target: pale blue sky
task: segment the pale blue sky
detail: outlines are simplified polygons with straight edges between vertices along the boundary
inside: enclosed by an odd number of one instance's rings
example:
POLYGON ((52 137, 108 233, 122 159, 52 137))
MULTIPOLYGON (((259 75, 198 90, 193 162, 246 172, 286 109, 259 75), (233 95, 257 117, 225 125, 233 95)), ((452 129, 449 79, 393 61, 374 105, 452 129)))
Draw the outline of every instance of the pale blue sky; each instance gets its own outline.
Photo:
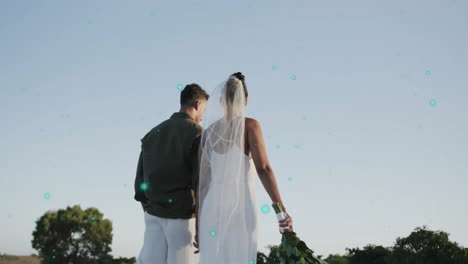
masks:
MULTIPOLYGON (((133 198, 133 185, 141 138, 150 129, 179 109, 179 84, 197 82, 209 91, 231 73, 241 71, 246 75, 249 97, 247 115, 261 121, 270 161, 278 179, 281 195, 295 223, 295 230, 317 254, 345 253, 345 247, 362 247, 369 243, 391 246, 398 236, 406 236, 417 226, 427 225, 430 229, 448 231, 452 240, 468 247, 468 191, 468 103, 468 3, 464 0, 364 1, 258 0, 236 1, 217 0, 177 1, 38 1, 2 0, 0 4, 0 111, 2 126, 0 133, 0 252, 23 255, 34 253, 31 242, 36 220, 48 210, 55 210, 79 203, 83 209, 96 206, 113 224, 113 256, 137 257, 143 242, 144 223, 142 208, 133 198)), ((278 244, 280 240, 274 213, 261 213, 260 206, 271 203, 258 178, 256 184, 259 219, 259 250, 264 251, 267 244, 278 244)))

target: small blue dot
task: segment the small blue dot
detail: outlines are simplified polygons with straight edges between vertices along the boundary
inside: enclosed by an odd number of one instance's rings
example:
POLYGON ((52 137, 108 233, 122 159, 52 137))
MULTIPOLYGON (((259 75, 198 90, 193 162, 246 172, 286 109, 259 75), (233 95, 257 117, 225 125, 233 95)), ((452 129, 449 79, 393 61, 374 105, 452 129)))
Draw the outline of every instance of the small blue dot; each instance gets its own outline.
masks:
POLYGON ((292 80, 296 80, 296 75, 292 75, 291 78, 292 80))
POLYGON ((45 199, 50 199, 50 194, 49 193, 45 193, 44 196, 45 199))
POLYGON ((436 100, 435 99, 431 99, 429 103, 430 103, 431 107, 432 106, 436 105, 436 100))
POLYGON ((424 73, 427 75, 430 75, 431 73, 432 72, 428 70, 424 73))
POLYGON ((183 90, 183 85, 182 84, 178 84, 177 88, 179 89, 177 90, 183 90))
POLYGON ((216 232, 215 231, 211 231, 210 234, 210 236, 214 237, 215 235, 216 237, 216 232))
POLYGON ((265 214, 266 214, 270 212, 270 207, 268 205, 264 205, 261 207, 261 211, 265 214))

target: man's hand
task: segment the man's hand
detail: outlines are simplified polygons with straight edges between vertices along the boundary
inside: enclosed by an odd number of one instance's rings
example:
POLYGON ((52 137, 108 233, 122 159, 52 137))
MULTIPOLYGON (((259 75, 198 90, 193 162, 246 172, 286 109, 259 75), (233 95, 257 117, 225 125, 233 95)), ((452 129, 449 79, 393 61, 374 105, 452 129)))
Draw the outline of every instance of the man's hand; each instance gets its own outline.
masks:
POLYGON ((142 207, 144 212, 146 212, 148 207, 150 206, 149 203, 148 199, 147 201, 143 202, 141 202, 142 207))
POLYGON ((198 231, 196 235, 195 233, 195 238, 194 236, 195 242, 193 244, 197 249, 198 250, 194 251, 194 254, 198 254, 199 252, 199 247, 198 242, 199 244, 198 237, 198 231))
POLYGON ((193 244, 197 249, 198 250, 194 251, 194 254, 198 254, 199 252, 199 247, 198 230, 198 217, 195 217, 195 225, 196 233, 194 238, 195 242, 193 244))

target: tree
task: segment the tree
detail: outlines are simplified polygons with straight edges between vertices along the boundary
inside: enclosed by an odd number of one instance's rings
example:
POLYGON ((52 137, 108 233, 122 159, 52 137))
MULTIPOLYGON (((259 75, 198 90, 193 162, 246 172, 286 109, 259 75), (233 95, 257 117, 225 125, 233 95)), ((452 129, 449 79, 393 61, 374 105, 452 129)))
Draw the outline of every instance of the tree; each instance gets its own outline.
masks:
POLYGON ((103 218, 103 214, 99 212, 96 208, 89 208, 83 211, 78 204, 72 207, 68 206, 65 210, 52 211, 48 211, 36 221, 36 228, 33 232, 32 247, 39 252, 39 256, 41 263, 80 264, 103 264, 112 260, 112 256, 109 254, 111 250, 110 245, 112 242, 112 221, 103 218))
POLYGON ((349 264, 386 264, 391 253, 390 249, 375 245, 369 244, 362 249, 356 248, 351 249, 347 248, 348 254, 349 264))
POLYGON ((434 231, 428 230, 426 226, 418 227, 407 237, 403 238, 398 237, 393 248, 390 264, 437 264, 441 263, 448 264, 464 264, 468 263, 468 250, 459 246, 456 242, 449 241, 449 234, 442 231, 434 231))
POLYGON ((339 254, 331 254, 324 260, 329 264, 348 264, 349 262, 348 258, 346 256, 342 256, 339 254))
POLYGON ((130 258, 118 257, 120 258, 116 258, 110 259, 105 263, 103 264, 135 264, 136 262, 136 258, 134 257, 130 258))

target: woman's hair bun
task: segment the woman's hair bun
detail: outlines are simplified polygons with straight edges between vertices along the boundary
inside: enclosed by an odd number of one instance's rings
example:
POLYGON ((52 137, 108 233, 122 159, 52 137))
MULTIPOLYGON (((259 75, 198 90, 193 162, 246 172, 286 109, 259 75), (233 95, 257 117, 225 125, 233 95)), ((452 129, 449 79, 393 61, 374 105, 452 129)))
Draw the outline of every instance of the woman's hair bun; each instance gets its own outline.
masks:
POLYGON ((233 76, 237 78, 242 81, 245 81, 245 77, 241 72, 237 72, 231 75, 232 76, 233 76))

